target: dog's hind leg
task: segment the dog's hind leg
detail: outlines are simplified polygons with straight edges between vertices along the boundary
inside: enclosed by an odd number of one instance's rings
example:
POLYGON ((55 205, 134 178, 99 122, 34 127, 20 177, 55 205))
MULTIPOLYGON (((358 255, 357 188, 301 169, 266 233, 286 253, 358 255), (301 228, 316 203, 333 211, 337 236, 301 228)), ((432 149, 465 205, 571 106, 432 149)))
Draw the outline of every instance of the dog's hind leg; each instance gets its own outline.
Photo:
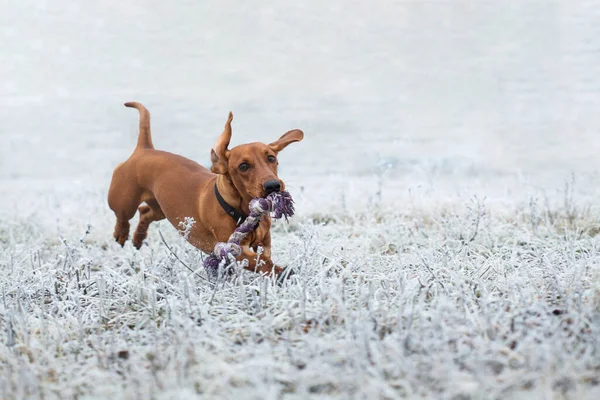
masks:
POLYGON ((165 218, 165 216, 157 202, 154 200, 152 201, 146 201, 147 205, 143 205, 139 207, 140 219, 132 240, 134 246, 139 250, 147 236, 147 233, 149 226, 152 222, 161 220, 165 218))
POLYGON ((115 213, 117 219, 113 235, 114 239, 123 247, 129 235, 130 225, 129 220, 134 217, 137 206, 139 203, 132 206, 124 209, 112 209, 115 213))
POLYGON ((123 247, 125 243, 128 238, 129 234, 130 225, 128 221, 123 219, 118 219, 117 217, 117 223, 116 223, 114 231, 113 236, 118 243, 123 247))
POLYGON ((131 208, 121 209, 112 209, 115 213, 117 219, 113 235, 114 239, 123 247, 129 235, 130 225, 129 221, 134 215, 138 204, 135 204, 132 211, 131 208))
POLYGON ((134 216, 141 201, 141 190, 134 186, 127 185, 127 176, 123 173, 123 169, 120 165, 115 171, 108 194, 108 202, 110 207, 114 212, 117 219, 113 236, 118 243, 123 246, 128 238, 130 227, 129 220, 134 216))

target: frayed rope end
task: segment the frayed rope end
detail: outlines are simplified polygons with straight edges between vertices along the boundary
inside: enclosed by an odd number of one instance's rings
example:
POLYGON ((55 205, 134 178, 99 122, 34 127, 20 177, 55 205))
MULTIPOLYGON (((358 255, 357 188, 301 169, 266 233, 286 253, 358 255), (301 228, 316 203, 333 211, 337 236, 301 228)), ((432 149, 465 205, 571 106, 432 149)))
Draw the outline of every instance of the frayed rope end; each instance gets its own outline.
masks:
POLYGON ((272 193, 267 196, 267 200, 271 203, 271 210, 273 213, 273 218, 278 219, 285 216, 286 222, 289 222, 288 218, 293 216, 295 211, 294 206, 294 202, 289 192, 285 191, 281 192, 272 193))

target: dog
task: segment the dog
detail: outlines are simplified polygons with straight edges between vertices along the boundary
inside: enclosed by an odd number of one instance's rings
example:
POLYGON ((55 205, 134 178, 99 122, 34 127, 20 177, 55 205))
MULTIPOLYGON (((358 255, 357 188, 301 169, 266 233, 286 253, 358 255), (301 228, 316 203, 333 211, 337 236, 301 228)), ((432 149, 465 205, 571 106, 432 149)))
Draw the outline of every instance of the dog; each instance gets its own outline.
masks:
MULTIPOLYGON (((285 190, 285 183, 277 176, 278 154, 291 143, 298 142, 305 137, 300 129, 290 130, 275 141, 269 144, 255 142, 228 148, 231 139, 233 114, 230 112, 223 131, 210 153, 211 165, 210 170, 185 157, 155 149, 152 142, 149 111, 139 102, 127 102, 125 106, 137 109, 140 115, 137 145, 131 156, 114 170, 108 195, 108 203, 117 218, 113 237, 123 247, 128 238, 130 229, 130 221, 139 210, 139 222, 132 238, 133 245, 139 250, 147 236, 149 226, 152 222, 167 219, 177 230, 186 217, 192 217, 195 222, 186 238, 189 243, 209 255, 217 242, 227 242, 229 237, 249 213, 249 201, 257 197, 264 197, 273 192, 285 190)), ((246 269, 264 274, 282 275, 284 269, 273 264, 271 256, 270 216, 264 216, 256 230, 250 233, 241 244, 242 253, 236 260, 247 260, 246 269), (259 258, 257 251, 259 245, 263 249, 259 258)))

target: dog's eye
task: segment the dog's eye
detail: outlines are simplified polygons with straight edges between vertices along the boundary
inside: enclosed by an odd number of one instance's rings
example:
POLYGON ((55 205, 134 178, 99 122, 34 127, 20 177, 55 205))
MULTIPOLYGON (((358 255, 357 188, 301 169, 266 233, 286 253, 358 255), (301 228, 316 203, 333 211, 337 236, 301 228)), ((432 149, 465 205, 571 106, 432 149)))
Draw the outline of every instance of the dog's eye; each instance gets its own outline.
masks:
POLYGON ((275 163, 277 161, 275 156, 271 155, 268 155, 268 161, 271 163, 275 163))
POLYGON ((249 168, 249 164, 247 163, 241 163, 238 167, 240 171, 244 172, 248 170, 249 168))

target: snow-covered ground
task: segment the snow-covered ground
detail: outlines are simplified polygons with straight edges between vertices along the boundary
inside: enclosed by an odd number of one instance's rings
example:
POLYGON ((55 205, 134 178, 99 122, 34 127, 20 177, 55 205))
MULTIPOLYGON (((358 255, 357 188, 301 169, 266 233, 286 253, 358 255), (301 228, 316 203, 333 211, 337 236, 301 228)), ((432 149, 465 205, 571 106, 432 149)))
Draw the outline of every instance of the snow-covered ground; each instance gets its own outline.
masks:
POLYGON ((600 1, 332 1, 276 2, 106 1, 94 3, 25 0, 0 3, 0 358, 0 398, 387 398, 600 398, 600 186, 600 112, 600 1), (279 171, 296 200, 298 215, 287 225, 278 221, 273 228, 274 259, 298 272, 283 288, 249 273, 213 289, 204 280, 200 252, 182 242, 169 223, 154 224, 142 251, 112 243, 113 218, 105 200, 113 167, 128 156, 135 145, 138 115, 121 104, 132 99, 142 102, 151 110, 155 146, 205 163, 230 109, 235 113, 233 142, 270 141, 293 127, 305 130, 305 140, 284 150, 279 171), (172 253, 201 275, 193 275, 172 253))

